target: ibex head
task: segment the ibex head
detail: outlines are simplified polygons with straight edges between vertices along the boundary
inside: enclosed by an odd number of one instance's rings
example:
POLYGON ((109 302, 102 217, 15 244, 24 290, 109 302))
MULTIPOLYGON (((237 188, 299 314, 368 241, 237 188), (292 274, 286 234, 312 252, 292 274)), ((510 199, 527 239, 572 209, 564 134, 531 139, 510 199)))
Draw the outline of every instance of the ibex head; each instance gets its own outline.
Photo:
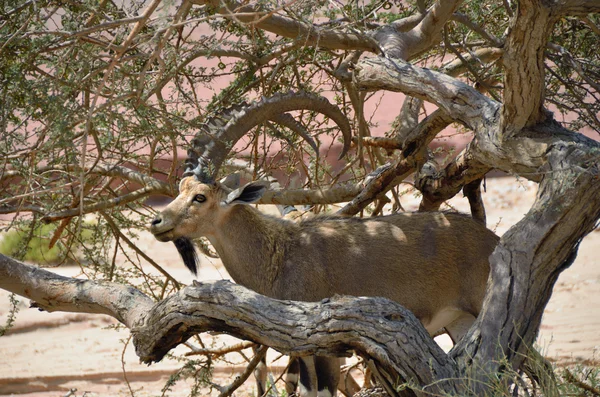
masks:
POLYGON ((156 239, 165 242, 173 240, 186 265, 195 275, 197 271, 197 260, 194 247, 191 240, 203 237, 209 237, 215 234, 217 230, 226 220, 233 206, 240 204, 250 204, 260 199, 268 187, 264 182, 252 182, 231 192, 217 183, 204 183, 197 180, 193 177, 185 177, 180 184, 180 192, 176 199, 172 202, 159 214, 152 221, 150 228, 156 239))
POLYGON ((220 167, 235 143, 250 130, 263 122, 270 121, 283 125, 299 134, 316 150, 317 146, 306 130, 286 112, 296 110, 310 110, 320 112, 334 121, 340 127, 344 140, 344 145, 340 158, 346 154, 351 142, 351 130, 348 120, 340 110, 326 99, 310 93, 288 93, 262 99, 258 102, 251 105, 245 104, 229 108, 206 122, 192 141, 186 162, 185 178, 181 182, 179 195, 166 209, 153 220, 150 230, 159 241, 173 241, 181 255, 187 267, 196 275, 196 253, 190 239, 211 235, 227 213, 226 206, 257 201, 267 188, 263 183, 252 183, 230 193, 215 182, 220 167))

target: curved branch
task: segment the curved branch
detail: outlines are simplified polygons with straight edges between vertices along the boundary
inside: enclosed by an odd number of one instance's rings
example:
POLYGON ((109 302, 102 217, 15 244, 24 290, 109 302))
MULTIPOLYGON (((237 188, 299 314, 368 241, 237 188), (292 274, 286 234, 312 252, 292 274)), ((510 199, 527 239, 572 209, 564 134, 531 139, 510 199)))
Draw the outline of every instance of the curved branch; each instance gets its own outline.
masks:
POLYGON ((373 57, 361 60, 356 66, 353 78, 360 89, 371 91, 384 90, 399 92, 434 103, 442 109, 452 118, 475 130, 486 125, 486 120, 493 117, 499 107, 498 103, 490 99, 465 83, 442 73, 412 65, 400 59, 373 57))
POLYGON ((262 10, 255 5, 244 5, 240 2, 215 0, 192 0, 192 3, 199 5, 209 5, 224 16, 229 18, 281 36, 297 40, 307 45, 331 49, 352 50, 367 51, 375 53, 379 53, 379 48, 376 42, 365 34, 349 33, 337 30, 319 28, 313 24, 309 24, 278 15, 271 11, 262 10))
POLYGON ((141 322, 144 315, 154 304, 151 299, 135 288, 117 283, 84 280, 61 276, 35 266, 24 264, 4 255, 0 254, 0 288, 30 299, 36 303, 31 306, 50 312, 58 311, 105 314, 115 318, 130 328, 141 322))
POLYGON ((346 356, 353 350, 373 363, 385 379, 407 382, 417 395, 458 391, 457 367, 431 338, 413 314, 398 304, 384 298, 371 298, 337 297, 316 302, 296 302, 271 299, 225 280, 208 283, 196 283, 155 304, 145 295, 133 288, 113 283, 87 281, 63 277, 0 255, 0 287, 36 301, 35 306, 50 311, 69 311, 107 314, 116 318, 131 329, 136 352, 143 362, 150 363, 161 360, 166 353, 196 333, 208 331, 223 332, 268 346, 287 354, 346 356))
MULTIPOLYGON (((549 138, 546 134, 546 139, 554 141, 547 144, 544 165, 541 170, 543 177, 533 206, 524 218, 505 233, 490 259, 492 286, 489 290, 484 309, 476 324, 479 334, 474 339, 466 338, 455 347, 456 358, 467 357, 472 361, 472 367, 485 370, 475 374, 477 389, 483 388, 484 372, 496 366, 493 362, 505 359, 516 368, 520 366, 527 354, 527 347, 533 344, 540 326, 543 309, 547 303, 560 273, 571 265, 576 255, 580 240, 595 228, 600 217, 600 145, 549 138)), ((486 393, 479 389, 478 395, 486 393)))
POLYGON ((592 13, 596 13, 600 12, 600 3, 595 0, 568 0, 559 3, 560 7, 559 11, 561 15, 580 16, 585 17, 592 13))
POLYGON ((443 202, 453 197, 466 185, 484 177, 486 173, 490 171, 490 167, 474 159, 468 145, 459 155, 442 170, 438 171, 433 167, 424 167, 415 179, 415 185, 421 192, 423 196, 419 210, 422 211, 437 211, 443 202))
MULTIPOLYGON (((428 336, 423 328, 412 314, 393 302, 380 298, 365 298, 337 297, 316 303, 284 301, 270 299, 227 281, 219 281, 212 283, 198 283, 169 298, 149 314, 143 326, 132 329, 136 351, 144 363, 160 360, 168 350, 195 333, 210 330, 216 330, 272 347, 286 354, 305 355, 347 355, 352 349, 374 361, 377 367, 393 376, 395 374, 423 386, 438 380, 446 379, 454 373, 454 365, 428 336), (407 359, 411 360, 410 368, 406 368, 407 359), (367 317, 376 321, 364 321, 367 317), (419 372, 413 371, 419 367, 419 372)), ((432 392, 440 385, 432 386, 432 392)))
POLYGON ((454 12, 462 2, 462 0, 438 0, 428 11, 422 21, 408 33, 407 41, 410 49, 410 57, 427 50, 431 45, 440 41, 442 32, 445 24, 448 20, 452 18, 454 12))

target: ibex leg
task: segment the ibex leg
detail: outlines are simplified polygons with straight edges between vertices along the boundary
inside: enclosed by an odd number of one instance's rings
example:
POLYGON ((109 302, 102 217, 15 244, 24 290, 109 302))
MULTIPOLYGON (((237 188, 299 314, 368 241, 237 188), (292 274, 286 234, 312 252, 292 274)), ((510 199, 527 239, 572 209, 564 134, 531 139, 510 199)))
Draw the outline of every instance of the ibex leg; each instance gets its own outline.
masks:
MULTIPOLYGON (((265 394, 266 390, 267 373, 266 354, 261 360, 254 370, 253 373, 256 380, 256 396, 262 396, 265 394)), ((256 354, 258 348, 253 347, 254 354, 256 354)))
POLYGON ((472 325, 476 319, 473 315, 463 312, 460 316, 449 325, 445 327, 448 333, 454 344, 461 340, 463 336, 467 333, 472 325))
POLYGON ((305 357, 300 357, 297 359, 299 364, 299 397, 318 397, 317 390, 318 384, 318 380, 316 375, 315 362, 315 356, 309 356, 305 357))
POLYGON ((340 366, 341 362, 339 358, 335 357, 315 356, 315 366, 318 388, 317 397, 333 397, 337 396, 337 390, 340 378, 340 366))
POLYGON ((285 389, 288 396, 296 396, 296 391, 298 386, 300 374, 300 362, 298 357, 291 356, 289 359, 289 362, 284 379, 285 385, 285 389))

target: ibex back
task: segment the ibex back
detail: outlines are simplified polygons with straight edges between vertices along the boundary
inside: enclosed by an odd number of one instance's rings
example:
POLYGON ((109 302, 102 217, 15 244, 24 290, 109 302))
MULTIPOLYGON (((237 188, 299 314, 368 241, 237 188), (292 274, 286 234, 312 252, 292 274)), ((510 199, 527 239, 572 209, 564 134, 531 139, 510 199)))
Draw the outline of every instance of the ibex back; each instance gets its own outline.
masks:
MULTIPOLYGON (((465 333, 480 312, 489 272, 488 258, 496 245, 499 237, 479 223, 465 215, 438 212, 404 213, 371 218, 319 217, 298 223, 268 216, 247 205, 259 199, 267 188, 261 183, 251 183, 230 193, 217 183, 203 183, 189 177, 182 180, 179 195, 152 223, 151 230, 159 241, 186 241, 204 236, 208 238, 220 256, 227 270, 235 281, 264 295, 280 299, 315 301, 337 294, 387 297, 410 309, 423 324, 431 335, 444 327, 455 342, 465 333)), ((326 389, 322 395, 335 394, 335 386, 318 384, 318 389, 326 389)), ((187 255, 186 265, 195 273, 196 265, 192 255, 187 255)), ((336 380, 335 375, 324 377, 336 380)))

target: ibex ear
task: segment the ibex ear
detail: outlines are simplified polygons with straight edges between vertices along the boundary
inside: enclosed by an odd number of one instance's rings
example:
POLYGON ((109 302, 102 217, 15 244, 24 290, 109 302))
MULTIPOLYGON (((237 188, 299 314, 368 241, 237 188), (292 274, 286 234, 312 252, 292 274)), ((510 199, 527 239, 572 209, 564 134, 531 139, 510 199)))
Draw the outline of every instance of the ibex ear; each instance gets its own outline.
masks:
POLYGON ((246 204, 250 204, 260 199, 266 191, 268 184, 262 181, 254 181, 256 182, 251 182, 242 187, 235 190, 228 194, 227 198, 223 202, 224 205, 246 204))

